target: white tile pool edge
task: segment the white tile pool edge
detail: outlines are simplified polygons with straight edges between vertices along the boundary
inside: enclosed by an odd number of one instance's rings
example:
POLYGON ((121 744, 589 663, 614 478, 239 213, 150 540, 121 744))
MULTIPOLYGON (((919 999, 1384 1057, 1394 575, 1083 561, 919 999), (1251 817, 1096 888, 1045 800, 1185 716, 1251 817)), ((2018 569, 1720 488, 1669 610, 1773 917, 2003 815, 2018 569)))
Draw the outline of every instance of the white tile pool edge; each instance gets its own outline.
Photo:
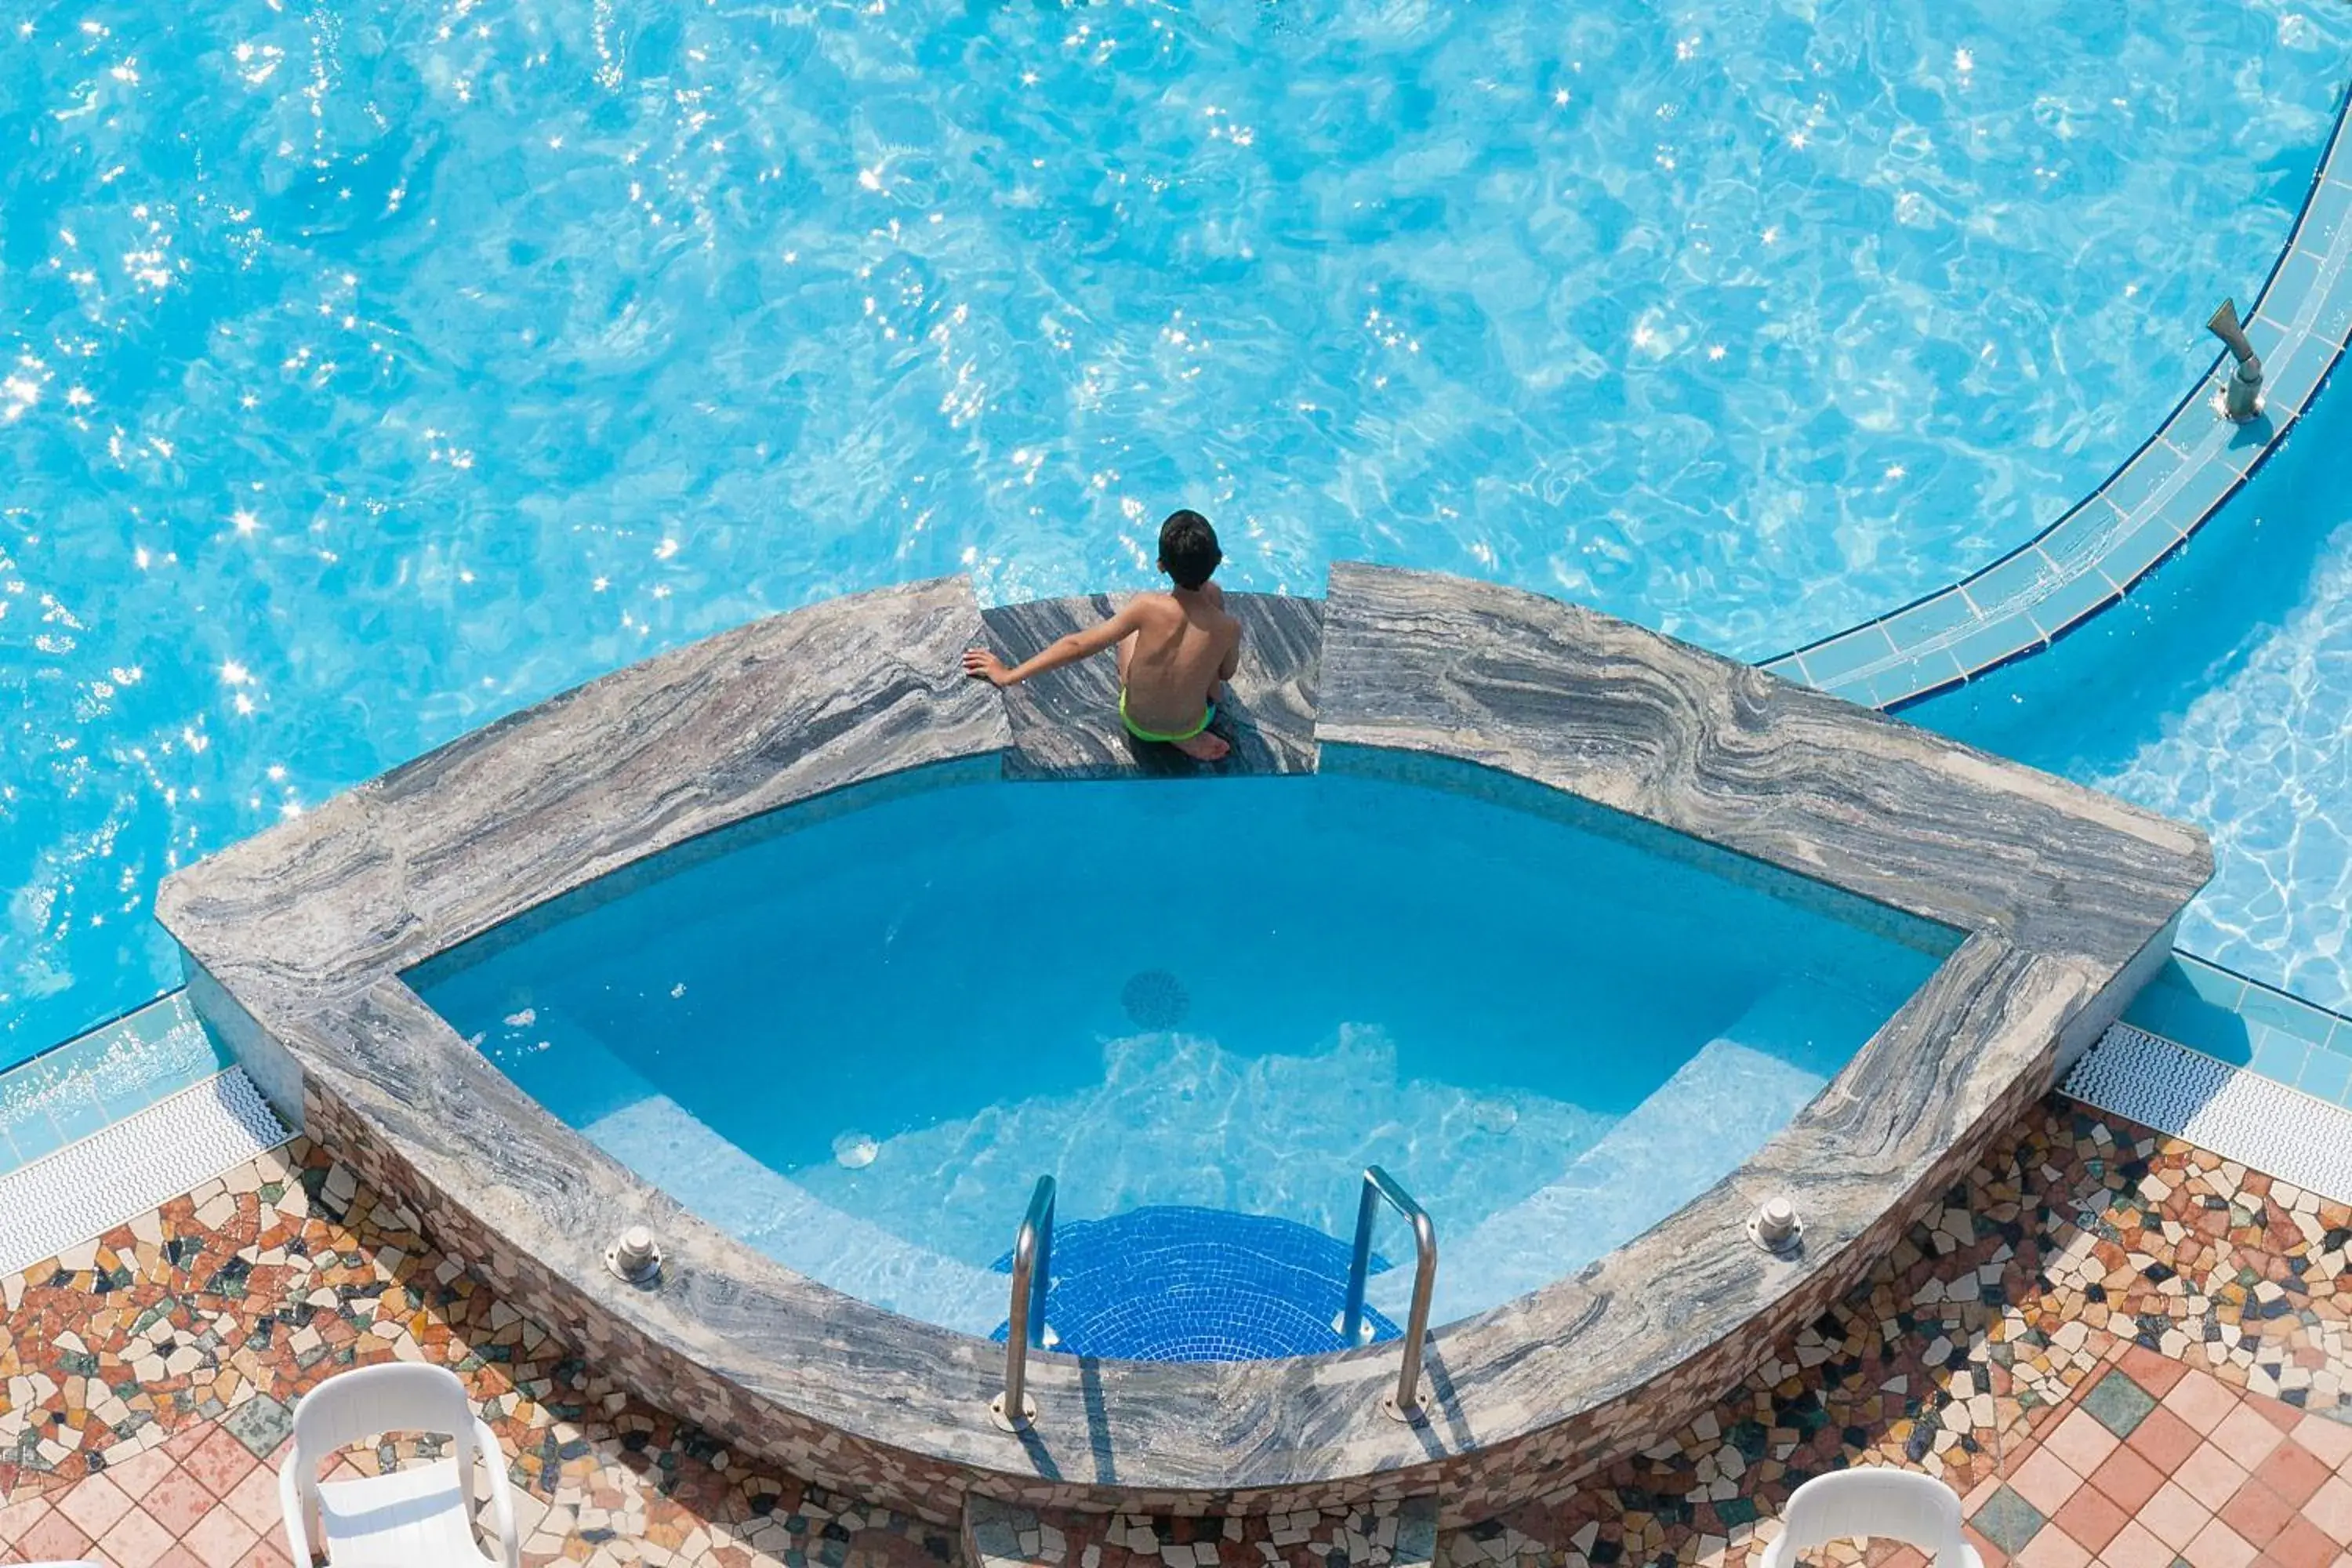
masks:
POLYGON ((2352 1112, 2127 1024, 2116 1024, 2077 1061, 2060 1091, 2091 1106, 2130 1119, 2333 1201, 2352 1204, 2352 1112))
POLYGON ((290 1136, 241 1069, 228 1068, 0 1178, 0 1278, 13 1274, 112 1229, 283 1143, 290 1136))

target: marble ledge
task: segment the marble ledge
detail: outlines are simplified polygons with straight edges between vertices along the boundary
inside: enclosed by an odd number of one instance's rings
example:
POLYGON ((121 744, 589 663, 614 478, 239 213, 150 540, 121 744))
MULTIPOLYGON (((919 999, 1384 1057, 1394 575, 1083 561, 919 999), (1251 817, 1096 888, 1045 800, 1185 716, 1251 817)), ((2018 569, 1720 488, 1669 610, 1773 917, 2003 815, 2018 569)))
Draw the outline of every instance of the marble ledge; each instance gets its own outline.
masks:
POLYGON ((2212 875, 2211 848, 2200 830, 1592 611, 1515 589, 1383 567, 1335 565, 1326 608, 1318 741, 1455 757, 1516 774, 1962 931, 1999 930, 2030 949, 2091 953, 2119 963, 2135 954, 2212 875))
POLYGON ((689 840, 780 807, 912 767, 1002 754, 1013 741, 1003 703, 960 672, 960 654, 982 636, 980 611, 967 579, 950 578, 877 591, 766 618, 625 668, 488 725, 164 880, 156 914, 189 952, 225 983, 242 975, 268 990, 355 989, 467 940, 527 909, 689 840))

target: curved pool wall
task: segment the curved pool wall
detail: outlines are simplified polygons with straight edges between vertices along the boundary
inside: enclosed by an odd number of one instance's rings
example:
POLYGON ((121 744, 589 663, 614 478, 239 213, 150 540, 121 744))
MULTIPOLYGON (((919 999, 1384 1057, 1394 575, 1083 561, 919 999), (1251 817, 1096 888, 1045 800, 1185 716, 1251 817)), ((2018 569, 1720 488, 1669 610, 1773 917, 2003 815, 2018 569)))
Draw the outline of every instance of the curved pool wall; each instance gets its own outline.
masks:
POLYGON ((1325 601, 1234 599, 1267 658, 1235 684, 1244 752, 1288 767, 1360 767, 1410 780, 1466 762, 1654 847, 1777 879, 1799 879, 1966 932, 1962 944, 1813 1101, 1742 1167, 1632 1242, 1567 1279, 1431 1336, 1427 1424, 1403 1426, 1380 1413, 1397 1368, 1391 1346, 1299 1362, 1173 1364, 1033 1357, 1035 1430, 1015 1439, 985 1418, 1003 1371, 996 1346, 887 1314, 787 1272, 677 1207, 520 1093, 400 980, 401 972, 572 889, 678 845, 758 830, 762 814, 860 782, 930 767, 1028 777, 1123 766, 1087 668, 1005 700, 956 673, 961 648, 986 635, 1009 650, 1087 610, 1064 603, 983 616, 961 579, 877 592, 757 623, 623 670, 476 732, 171 879, 158 914, 186 951, 194 1003, 280 1108, 415 1211, 446 1246, 625 1386, 802 1476, 941 1521, 971 1491, 1039 1505, 1186 1511, 1297 1510, 1434 1491, 1448 1520, 1479 1519, 1571 1487, 1595 1466, 1655 1442, 1751 1366, 1770 1342, 1832 1301, 2118 1012, 2168 952, 2173 921, 2211 868, 2200 832, 1607 617, 1524 593, 1409 572, 1335 567, 1325 601), (638 1290, 605 1272, 605 1240, 628 1223, 651 1224, 669 1250, 658 1286, 638 1290), (1744 1219, 1767 1195, 1790 1196, 1806 1222, 1801 1247, 1774 1256, 1744 1240, 1744 1219))
MULTIPOLYGON (((796 1272, 900 1314, 987 1337, 1007 1324, 1007 1247, 1039 1176, 1056 1181, 1055 1286, 1042 1310, 1062 1350, 1130 1359, 1234 1359, 1334 1350, 1363 1168, 1378 1163, 1431 1214, 1444 1240, 1432 1322, 1460 1320, 1574 1272, 1735 1169, 1822 1089, 1958 944, 1958 932, 1789 878, 1730 877, 1563 819, 1557 793, 1432 758, 1434 789, 1332 766, 1301 776, 1034 783, 957 773, 919 791, 898 773, 761 817, 756 840, 715 857, 699 842, 565 896, 404 974, 403 980, 535 1100, 689 1209, 796 1272), (1162 1210, 1157 1261, 1105 1254, 1145 1222, 1105 1220, 1162 1210)), ((1371 1299, 1393 1319, 1406 1316, 1412 1259, 1386 1240, 1371 1299)))
POLYGON ((2218 400, 2233 362, 2223 352, 2156 432, 2096 489, 2033 539, 1958 582, 1900 608, 1764 662, 1775 673, 1889 711, 1953 689, 2047 648, 2134 590, 2153 569, 2182 550, 2267 459, 2315 401, 2352 334, 2352 90, 2345 90, 2296 222, 2246 318, 2246 332, 2266 369, 2262 412, 2249 423, 2232 424, 2218 416, 2218 400))

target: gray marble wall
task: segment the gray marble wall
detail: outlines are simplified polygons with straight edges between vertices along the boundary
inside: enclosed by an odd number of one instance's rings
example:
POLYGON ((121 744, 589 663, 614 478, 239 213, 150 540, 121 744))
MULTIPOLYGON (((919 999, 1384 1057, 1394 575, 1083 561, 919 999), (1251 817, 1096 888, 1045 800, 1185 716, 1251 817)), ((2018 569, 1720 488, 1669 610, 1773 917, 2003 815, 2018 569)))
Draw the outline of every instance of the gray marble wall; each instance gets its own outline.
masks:
POLYGON ((301 1110, 310 1131, 418 1211, 443 1245, 642 1394, 809 1479, 951 1524, 967 1492, 1030 1507, 1166 1511, 1298 1510, 1435 1492, 1451 1524, 1559 1492, 1613 1457, 1653 1444, 1738 1378, 1769 1344, 1837 1296, 2051 1079, 2061 1046, 2113 1014, 2211 865, 2198 832, 1615 621, 1535 595, 1424 574, 1343 566, 1324 602, 1235 598, 1252 640, 1229 711, 1235 757, 1208 771, 1129 749, 1110 710, 1108 661, 1005 696, 957 672, 961 649, 987 638, 1014 657, 1097 613, 1089 600, 982 611, 961 579, 911 585, 774 617, 624 670, 485 729, 168 880, 158 913, 188 952, 199 1004, 301 1110), (772 1265, 605 1157, 520 1092, 419 1001, 402 971, 604 875, 664 853, 714 852, 773 809, 913 767, 986 771, 1018 779, 1314 769, 1325 758, 1381 767, 1446 757, 1563 793, 1678 846, 1952 927, 1966 940, 1825 1091, 1745 1166, 1638 1239, 1539 1292, 1434 1332, 1428 1352, 1434 1419, 1408 1428, 1379 1412, 1396 1366, 1392 1346, 1293 1362, 1184 1365, 1034 1359, 1034 1433, 1002 1434, 984 1414, 1002 1372, 998 1347, 883 1313, 772 1265), (627 1223, 653 1225, 670 1254, 656 1289, 626 1287, 601 1268, 604 1242, 627 1223), (1769 1194, 1790 1195, 1807 1218, 1803 1247, 1778 1257, 1746 1245, 1742 1221, 1769 1194))

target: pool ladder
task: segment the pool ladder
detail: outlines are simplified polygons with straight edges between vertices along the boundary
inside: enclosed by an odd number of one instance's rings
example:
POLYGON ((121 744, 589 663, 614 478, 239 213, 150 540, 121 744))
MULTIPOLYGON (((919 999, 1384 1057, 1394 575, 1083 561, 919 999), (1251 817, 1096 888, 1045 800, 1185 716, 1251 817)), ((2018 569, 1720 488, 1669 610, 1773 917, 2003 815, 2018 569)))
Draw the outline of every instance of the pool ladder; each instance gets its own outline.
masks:
POLYGON ((1046 1346, 1045 1297, 1050 1289, 1051 1251, 1057 1185, 1051 1175, 1039 1177, 1016 1237, 1012 1257, 1012 1278, 1003 1391, 990 1404, 990 1415, 999 1428, 1014 1433, 1028 1431, 1036 1415, 1035 1401, 1025 1391, 1027 1351, 1046 1346))
MULTIPOLYGON (((1434 1226, 1426 1211, 1381 1166, 1370 1165, 1364 1171, 1344 1307, 1334 1325, 1345 1345, 1353 1346, 1368 1339, 1366 1302, 1374 1226, 1383 1203, 1395 1208, 1412 1228, 1416 1250, 1416 1269, 1396 1389, 1381 1402, 1383 1412, 1400 1422, 1419 1423, 1428 1415, 1420 1397, 1423 1353, 1438 1261, 1434 1226)), ((1032 1428, 1038 1410, 1025 1385, 1028 1351, 1048 1347, 1050 1334, 1045 1322, 1056 1193, 1055 1178, 1042 1175, 1035 1185, 1013 1247, 1003 1389, 988 1405, 992 1420, 1003 1430, 1020 1434, 1032 1428)))
POLYGON ((1437 1250, 1433 1225, 1425 1210, 1380 1165, 1370 1165, 1364 1171, 1345 1303, 1338 1326, 1343 1343, 1353 1346, 1366 1339, 1365 1300, 1369 1280, 1373 1229, 1382 1201, 1394 1207, 1412 1227, 1416 1251, 1416 1270, 1402 1347, 1402 1361, 1395 1392, 1383 1401, 1382 1410, 1393 1419, 1412 1424, 1426 1418, 1420 1398, 1422 1363, 1437 1263, 1437 1250))

